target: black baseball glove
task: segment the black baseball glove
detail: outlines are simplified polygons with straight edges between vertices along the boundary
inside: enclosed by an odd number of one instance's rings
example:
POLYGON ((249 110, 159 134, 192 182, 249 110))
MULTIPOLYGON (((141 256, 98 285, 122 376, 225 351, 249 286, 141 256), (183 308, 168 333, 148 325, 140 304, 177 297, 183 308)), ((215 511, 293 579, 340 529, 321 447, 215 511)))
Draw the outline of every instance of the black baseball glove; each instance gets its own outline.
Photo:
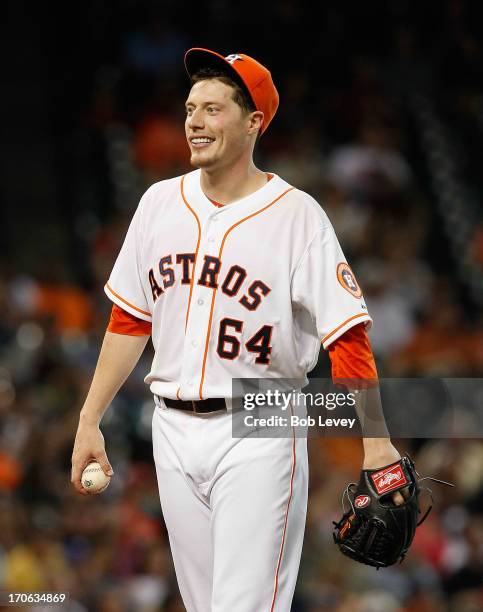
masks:
POLYGON ((362 470, 359 484, 349 483, 343 494, 343 517, 335 525, 333 536, 342 553, 359 562, 379 568, 386 567, 403 560, 413 540, 416 529, 426 518, 431 510, 431 505, 420 520, 420 512, 419 497, 421 490, 427 490, 432 498, 431 491, 426 488, 422 489, 419 483, 423 480, 431 480, 452 486, 452 484, 430 477, 420 479, 413 462, 408 456, 404 456, 399 461, 376 470, 362 470), (403 490, 405 502, 397 507, 392 500, 393 492, 403 490), (344 505, 345 496, 349 500, 350 508, 346 513, 344 505))

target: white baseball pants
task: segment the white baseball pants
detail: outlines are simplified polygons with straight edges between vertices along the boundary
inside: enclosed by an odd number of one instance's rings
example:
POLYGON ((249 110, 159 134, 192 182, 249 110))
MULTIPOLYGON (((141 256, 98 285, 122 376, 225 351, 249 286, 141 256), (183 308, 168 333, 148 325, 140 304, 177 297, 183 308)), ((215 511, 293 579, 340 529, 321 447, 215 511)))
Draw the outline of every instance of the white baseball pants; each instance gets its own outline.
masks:
POLYGON ((162 404, 155 407, 153 418, 153 449, 162 509, 168 532, 180 592, 188 612, 289 612, 298 574, 306 517, 308 480, 307 442, 305 437, 295 437, 291 429, 287 437, 267 438, 249 436, 241 439, 232 437, 232 414, 227 412, 198 415, 166 407, 162 404))

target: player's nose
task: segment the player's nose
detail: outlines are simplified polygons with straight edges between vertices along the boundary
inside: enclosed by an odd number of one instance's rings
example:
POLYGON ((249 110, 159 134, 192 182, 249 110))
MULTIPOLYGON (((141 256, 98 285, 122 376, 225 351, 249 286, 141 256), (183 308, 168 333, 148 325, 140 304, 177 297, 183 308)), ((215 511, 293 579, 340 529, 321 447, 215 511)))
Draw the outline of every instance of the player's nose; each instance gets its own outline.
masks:
POLYGON ((187 124, 191 129, 200 128, 204 128, 203 114, 202 109, 194 109, 191 113, 187 118, 187 124))

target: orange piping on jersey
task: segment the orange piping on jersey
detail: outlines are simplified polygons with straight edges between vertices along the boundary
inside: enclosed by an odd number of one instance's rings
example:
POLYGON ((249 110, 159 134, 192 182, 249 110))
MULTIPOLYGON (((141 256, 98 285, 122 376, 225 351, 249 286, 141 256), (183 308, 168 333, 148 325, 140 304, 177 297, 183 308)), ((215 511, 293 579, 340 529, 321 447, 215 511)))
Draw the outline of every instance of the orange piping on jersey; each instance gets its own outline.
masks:
POLYGON ((263 212, 273 205, 290 191, 294 189, 294 187, 290 187, 290 188, 286 190, 274 200, 267 205, 263 208, 242 219, 237 222, 227 230, 223 239, 220 249, 219 257, 220 259, 224 246, 224 244, 229 233, 236 227, 242 223, 255 216, 263 212))
POLYGON ((106 283, 106 286, 112 294, 120 300, 125 304, 136 311, 148 316, 151 317, 151 313, 150 313, 139 308, 133 305, 123 298, 118 294, 110 287, 109 283, 106 283))
MULTIPOLYGON (((289 495, 285 515, 283 531, 281 545, 277 565, 275 576, 274 591, 270 611, 273 612, 278 590, 278 586, 279 572, 283 555, 288 519, 288 515, 293 493, 293 485, 296 463, 295 433, 294 428, 292 429, 293 434, 292 455, 292 465, 289 495)), ((293 411, 291 406, 291 413, 293 416, 293 411)))
POLYGON ((357 318, 367 316, 367 314, 365 313, 360 313, 349 318, 324 337, 322 340, 322 344, 338 331, 340 329, 349 322, 357 318))
MULTIPOLYGON (((201 228, 199 219, 195 212, 191 207, 186 199, 184 192, 184 184, 185 174, 181 179, 180 188, 181 196, 183 201, 186 206, 194 216, 197 223, 198 229, 198 237, 196 247, 195 256, 193 264, 192 279, 191 277, 189 296, 187 310, 185 320, 185 334, 189 317, 190 308, 194 281, 195 271, 199 248, 201 232, 201 228)), ((180 392, 179 386, 176 393, 177 398, 181 401, 180 392)))
MULTIPOLYGON (((274 200, 258 211, 257 211, 238 221, 227 230, 221 244, 218 257, 221 260, 223 250, 226 239, 229 233, 239 225, 257 215, 263 212, 273 205, 282 198, 295 187, 291 187, 286 190, 274 200)), ((217 289, 214 289, 213 291, 208 328, 205 343, 205 349, 202 368, 202 373, 199 391, 200 399, 204 399, 202 393, 205 374, 209 340, 214 309, 214 305, 217 289)))
POLYGON ((198 236, 193 267, 193 271, 190 286, 188 305, 186 314, 185 323, 185 333, 187 325, 189 316, 194 280, 195 272, 201 233, 201 227, 199 219, 194 210, 190 206, 185 197, 184 190, 184 182, 185 176, 183 176, 181 180, 180 186, 181 194, 183 201, 186 206, 194 216, 196 220, 198 228, 198 236))

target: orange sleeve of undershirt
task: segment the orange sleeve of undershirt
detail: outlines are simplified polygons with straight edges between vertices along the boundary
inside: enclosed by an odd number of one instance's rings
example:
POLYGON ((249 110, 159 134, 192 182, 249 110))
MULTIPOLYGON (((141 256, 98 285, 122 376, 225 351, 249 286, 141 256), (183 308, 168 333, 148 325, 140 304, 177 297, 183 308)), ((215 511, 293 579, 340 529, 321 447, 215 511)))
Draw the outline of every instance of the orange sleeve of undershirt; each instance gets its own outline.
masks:
POLYGON ((151 322, 142 320, 127 312, 115 304, 113 304, 109 323, 107 329, 110 332, 124 335, 139 336, 147 336, 151 335, 151 322))
POLYGON ((328 348, 332 369, 332 378, 334 383, 351 383, 349 386, 357 388, 365 388, 377 386, 378 382, 378 378, 377 371, 369 339, 366 332, 364 322, 352 327, 330 345, 328 348))

